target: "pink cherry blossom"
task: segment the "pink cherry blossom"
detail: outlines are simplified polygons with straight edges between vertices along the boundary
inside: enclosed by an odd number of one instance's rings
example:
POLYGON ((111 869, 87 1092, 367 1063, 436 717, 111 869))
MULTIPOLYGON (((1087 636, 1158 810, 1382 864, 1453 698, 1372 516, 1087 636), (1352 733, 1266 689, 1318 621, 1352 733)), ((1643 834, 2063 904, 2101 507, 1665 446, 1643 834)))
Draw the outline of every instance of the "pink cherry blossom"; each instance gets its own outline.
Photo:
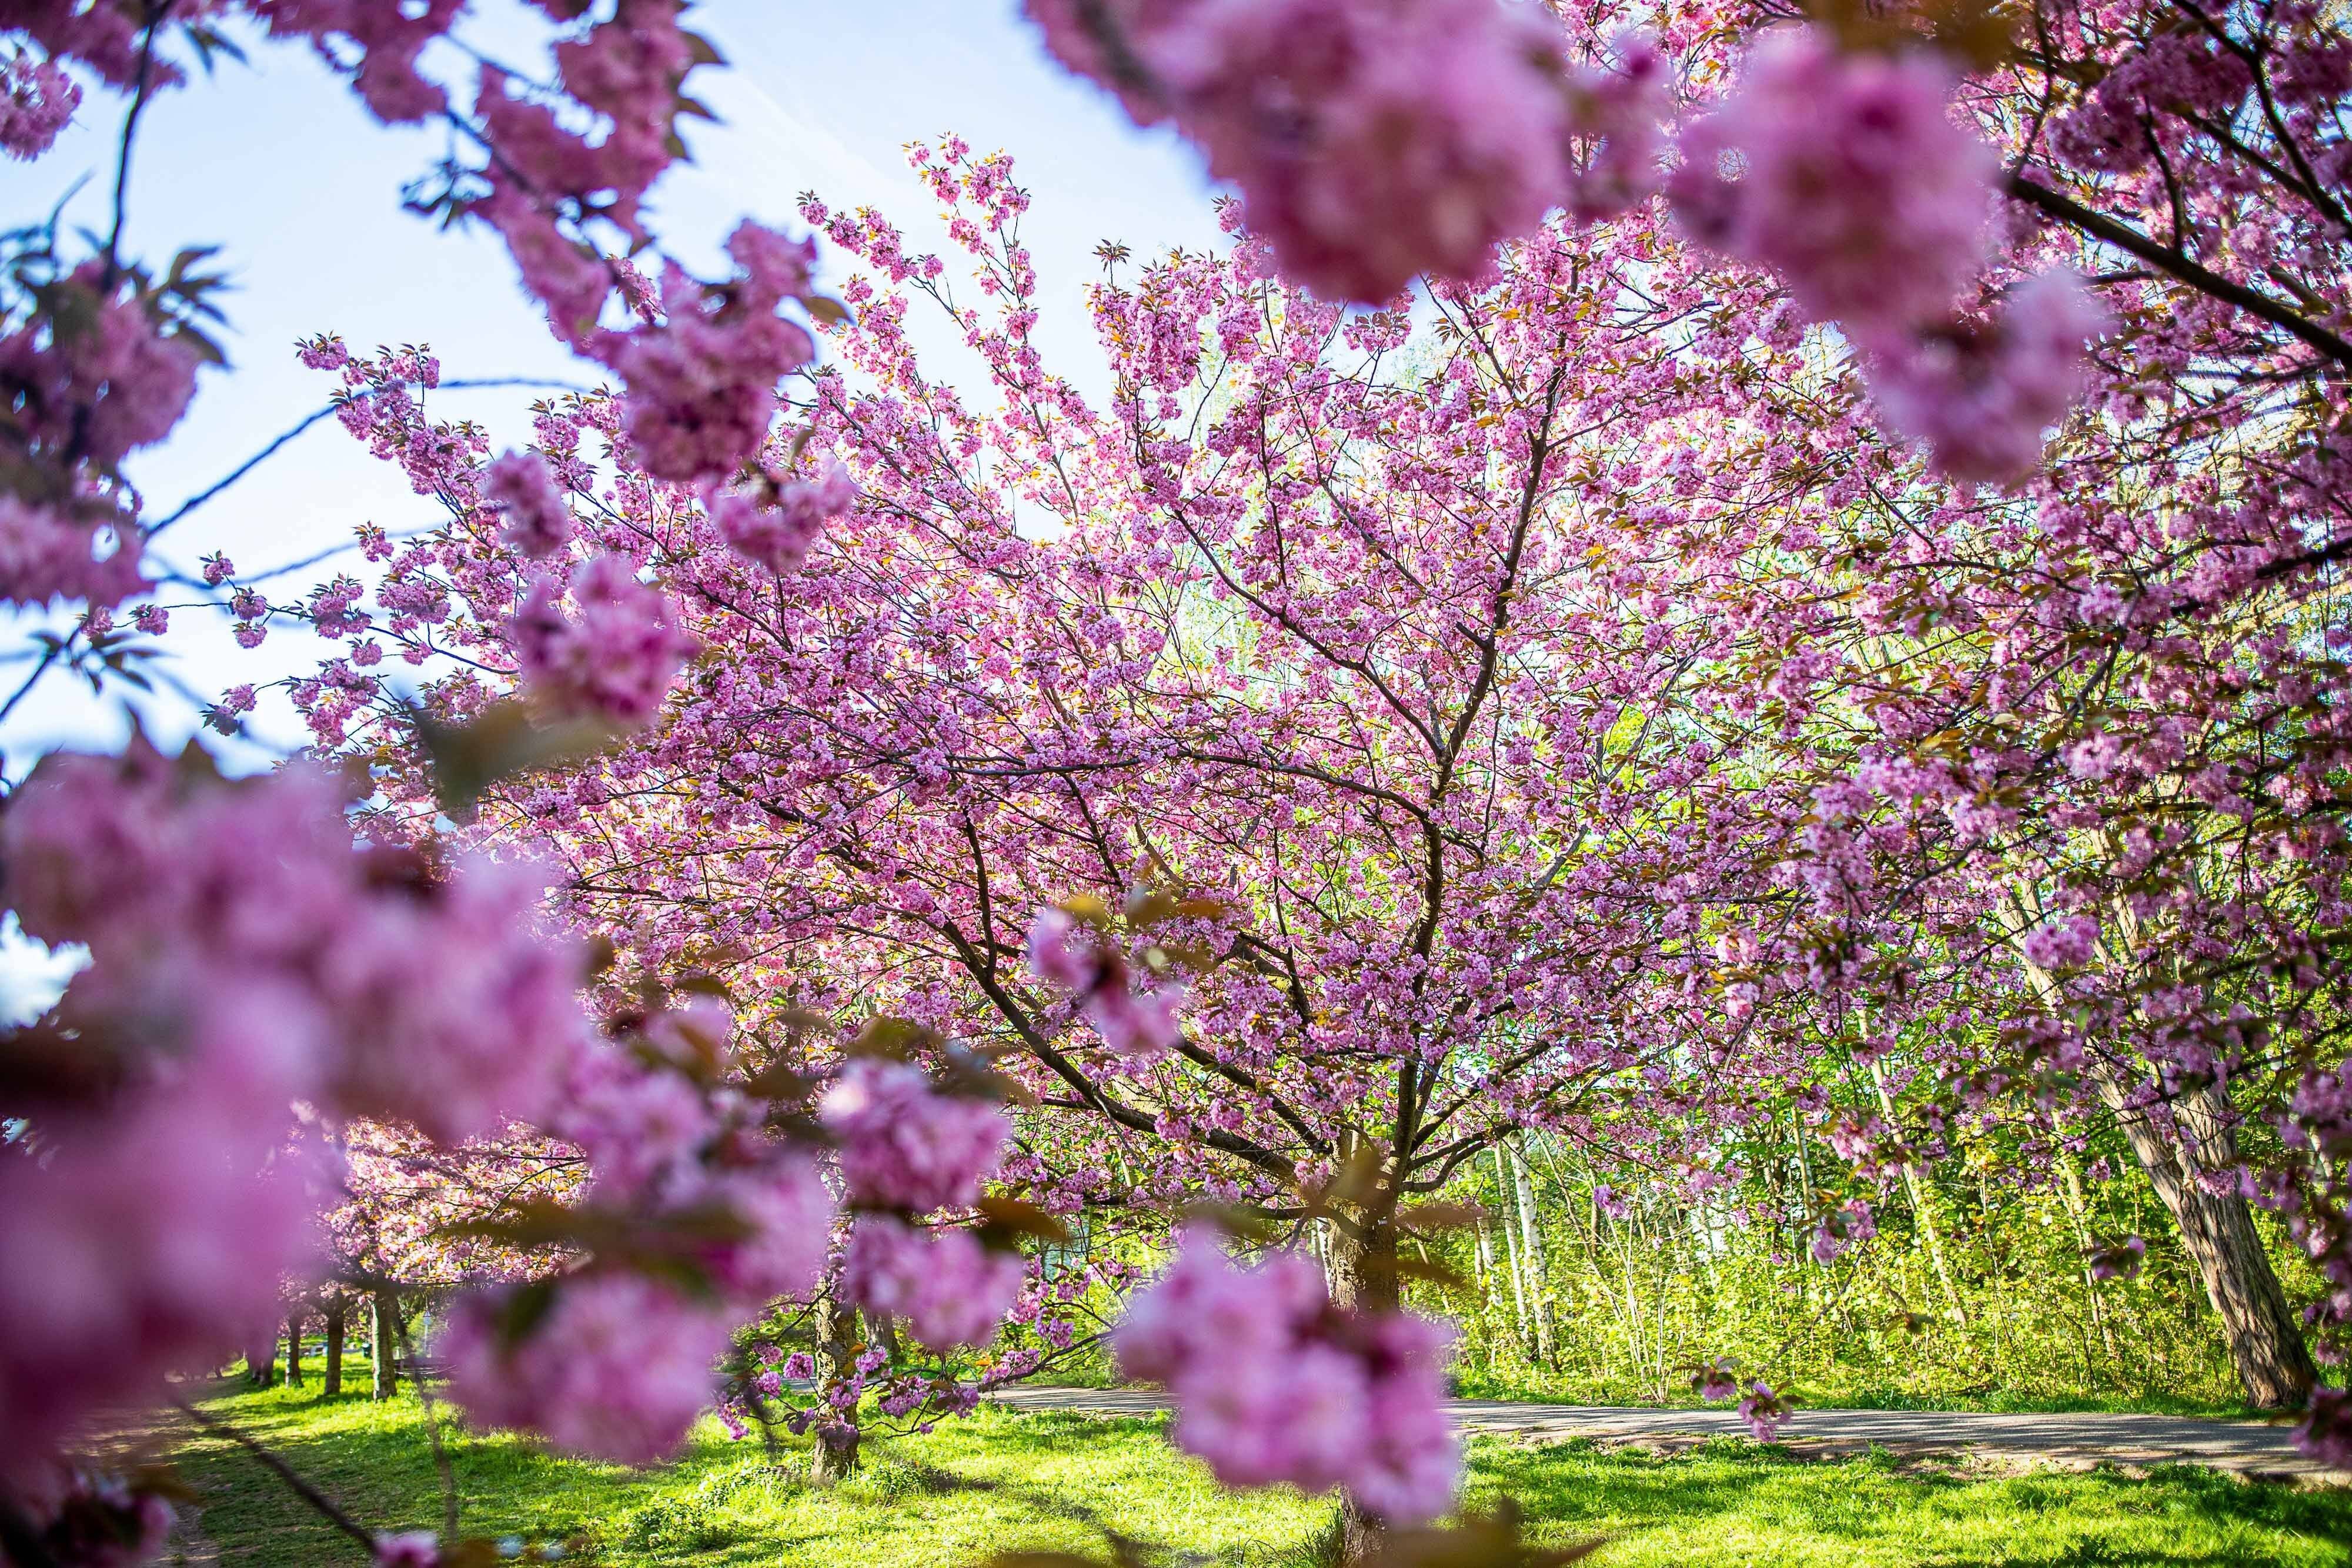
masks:
POLYGON ((9 1477, 9 1499, 38 1533, 37 1546, 54 1563, 85 1568, 134 1568, 160 1554, 175 1520, 175 1511, 149 1475, 122 1476, 77 1464, 58 1463, 9 1477))
POLYGON ((1794 1416, 1794 1401, 1786 1394, 1777 1394, 1768 1384, 1754 1382, 1737 1406, 1737 1413, 1758 1441, 1768 1443, 1777 1440, 1780 1431, 1794 1416))
POLYGON ((1845 1203, 1829 1215, 1816 1230, 1811 1244, 1811 1254, 1817 1262, 1827 1265, 1860 1243, 1874 1237, 1876 1233, 1874 1216, 1870 1205, 1866 1201, 1855 1200, 1845 1203))
POLYGON ((1941 320, 1989 256, 1996 157, 1991 148, 1954 121, 1948 107, 1957 78, 1937 57, 1916 51, 1891 56, 1844 52, 1816 28, 1785 27, 1772 30, 1751 52, 1738 84, 1721 108, 1686 127, 1670 191, 1683 223, 1702 242, 1776 271, 1806 312, 1865 332, 1895 331, 1941 320))
POLYGON ((652 1465, 677 1452, 697 1416, 712 1402, 716 1363, 729 1339, 727 1317, 662 1284, 631 1274, 598 1273, 562 1279, 544 1316, 511 1340, 512 1291, 477 1292, 458 1298, 436 1347, 446 1367, 450 1396, 476 1426, 534 1431, 570 1453, 629 1465, 652 1465))
POLYGON ((565 616, 559 602, 567 589, 548 577, 534 584, 511 622, 525 693, 557 716, 601 719, 625 727, 641 727, 655 716, 677 672, 699 646, 676 626, 674 608, 659 588, 641 582, 627 558, 605 553, 583 563, 572 575, 567 590, 577 609, 577 618, 565 616))
POLYGON ((1444 1360, 1451 1335, 1441 1327, 1396 1313, 1343 1313, 1331 1307, 1318 1270, 1297 1254, 1272 1254, 1251 1268, 1235 1268, 1210 1237, 1193 1236, 1160 1280, 1135 1299, 1112 1337, 1123 1373, 1165 1383, 1178 1404, 1177 1439, 1230 1485, 1262 1485, 1286 1480, 1312 1491, 1344 1486, 1372 1511, 1396 1523, 1425 1521, 1449 1508, 1460 1477, 1460 1446, 1444 1411, 1444 1360))
POLYGON ((2025 935, 2021 947, 2028 961, 2041 967, 2053 970, 2078 968, 2092 959, 2101 928, 2099 921, 2089 915, 2074 915, 2040 925, 2025 935))
POLYGON ((2200 29, 2193 27, 2158 33, 2144 48, 2105 75, 2079 106, 2059 119, 2052 128, 2052 144, 2060 156, 2084 168, 2128 173, 2146 167, 2151 157, 2151 136, 2144 121, 2151 112, 2188 112, 2224 120, 2250 90, 2253 78, 2243 61, 2200 29))
POLYGON ((937 1351, 983 1343, 992 1337, 1022 1289, 1024 1272, 1019 1255, 992 1249, 969 1229, 923 1230, 886 1217, 870 1215, 861 1218, 853 1232, 844 1265, 843 1290, 849 1299, 869 1311, 903 1320, 916 1339, 937 1351))
POLYGON ((0 495, 0 600, 35 606, 62 601, 83 601, 94 605, 116 605, 152 586, 142 572, 136 532, 126 518, 117 519, 110 529, 98 520, 26 502, 14 496, 0 495))
POLYGON ((133 1103, 92 1125, 50 1116, 45 1156, 11 1145, 0 1159, 0 1475, 16 1475, 50 1452, 87 1415, 106 1405, 160 1399, 167 1374, 203 1372, 276 1317, 279 1278, 308 1271, 316 1243, 308 1175, 299 1161, 271 1162, 271 1145, 288 1125, 284 1106, 300 1081, 278 1032, 300 1024, 272 1011, 293 999, 248 989, 238 999, 255 1011, 242 1025, 208 1030, 172 1082, 133 1092, 133 1103))
POLYGON ((820 1102, 819 1113, 825 1127, 838 1140, 840 1168, 856 1201, 919 1213, 972 1203, 1000 1159, 1011 1125, 1000 1108, 986 1100, 936 1092, 921 1071, 907 1064, 869 1058, 851 1061, 820 1102))
POLYGON ((762 485, 761 490, 748 491, 705 483, 699 493, 706 509, 727 543, 744 557, 777 573, 799 570, 826 521, 846 510, 856 498, 856 486, 839 464, 828 461, 814 476, 762 485))
POLYGON ((1149 1058, 1173 1049, 1181 1039, 1177 1012, 1187 998, 1181 983, 1164 981, 1150 992, 1136 990, 1134 975, 1108 936, 1059 908, 1046 907, 1034 919, 1027 937, 1026 955, 1031 969, 1050 985, 1076 993, 1081 1014, 1094 1026, 1115 1055, 1149 1058))
POLYGON ((2338 1387, 2322 1386, 2315 1390, 2307 1417, 2295 1432, 2295 1443, 2302 1451, 2337 1469, 2352 1469, 2352 1391, 2338 1387))
POLYGON ((379 1531, 374 1543, 374 1559, 380 1568, 439 1568, 441 1558, 437 1533, 430 1531, 413 1531, 395 1533, 379 1531))
POLYGON ((1382 302, 1421 273, 1461 278, 1479 272, 1494 242, 1531 230, 1570 185, 1565 156, 1569 130, 1556 39, 1535 13, 1475 0, 1136 0, 1097 6, 1123 37, 1117 51, 1107 49, 1076 0, 1031 0, 1028 10, 1061 62, 1115 89, 1139 121, 1169 118, 1205 152, 1212 173, 1241 187, 1251 230, 1270 241, 1286 275, 1333 298, 1382 302))
POLYGON ((1583 223, 1612 216, 1651 196, 1663 182, 1664 122, 1672 110, 1671 66, 1650 36, 1629 28, 1612 39, 1607 57, 1571 72, 1569 84, 1572 130, 1593 145, 1591 153, 1574 175, 1569 204, 1572 216, 1583 223))
POLYGON ((53 60, 36 61, 21 51, 9 60, 0 78, 5 96, 0 98, 0 150, 23 161, 37 158, 48 150, 80 102, 80 89, 53 60))
POLYGON ((548 1119, 552 1131, 581 1148, 588 1157, 595 1192, 625 1199, 646 1192, 675 1192, 694 1184, 692 1172, 705 1145, 715 1137, 719 1127, 706 1097, 678 1072, 649 1070, 615 1046, 598 1044, 584 1046, 572 1063, 566 1090, 548 1119))
POLYGON ((2144 1239, 2135 1235, 2114 1246, 2095 1249, 2088 1260, 2088 1271, 2095 1280, 2130 1279, 2137 1277, 2145 1259, 2147 1244, 2144 1239))
POLYGON ((805 297, 809 283, 811 248, 747 221, 730 237, 728 249, 740 267, 737 279, 724 289, 709 289, 673 266, 662 287, 663 321, 635 329, 612 353, 612 364, 629 382, 623 425, 646 473, 676 481, 725 481, 757 455, 776 410, 778 381, 810 360, 814 345, 804 329, 775 313, 785 300, 805 297))
POLYGON ((77 298, 75 309, 36 316, 0 340, 0 396, 16 413, 10 439, 24 442, 32 452, 111 468, 130 452, 162 440, 178 423, 195 389, 198 355, 184 340, 165 332, 143 303, 121 284, 107 288, 102 267, 93 262, 77 270, 61 290, 77 298))
POLYGON ((2061 270, 2040 275, 2013 288, 1998 316, 1982 327, 1957 326, 1904 337, 1871 361, 1867 376, 1874 397, 1891 429, 1927 444, 1937 471, 1961 482, 2012 480, 2031 472, 2040 462, 2045 432, 2063 418, 2083 388, 2084 343, 2105 329, 2107 319, 2072 273, 2061 270))
POLYGON ((525 451, 507 451, 486 470, 482 486, 483 500, 503 515, 502 538, 522 555, 537 560, 561 552, 572 538, 575 527, 562 493, 542 459, 525 451))
POLYGON ((1119 1364, 1127 1376, 1171 1384, 1187 1367, 1224 1355, 1244 1362, 1276 1354, 1289 1343, 1297 1325, 1319 1311, 1327 1296, 1319 1274, 1308 1260, 1292 1253, 1276 1251, 1247 1269, 1235 1268, 1213 1241, 1194 1238, 1180 1247, 1174 1260, 1148 1290, 1133 1299, 1112 1336, 1119 1364))
POLYGON ((730 1171, 713 1180, 701 1197, 722 1203, 748 1230, 744 1238, 709 1249, 704 1260, 719 1287, 731 1299, 756 1309, 779 1296, 805 1295, 814 1285, 826 1262, 835 1204, 816 1168, 808 1161, 789 1157, 760 1169, 730 1171))
POLYGON ((320 960, 321 1003, 343 1022, 331 1092, 340 1105, 355 1113, 404 1119, 446 1144, 488 1132, 507 1118, 531 1119, 543 1113, 572 1060, 583 1023, 576 993, 585 967, 578 949, 534 928, 547 873, 527 865, 471 858, 421 887, 399 878, 355 905, 320 960))
POLYGON ((63 1009, 91 1027, 247 1028, 240 989, 267 990, 279 998, 268 1038, 283 1037, 305 1076, 276 1086, 277 1127, 295 1092, 316 1088, 339 1113, 403 1117, 449 1142, 541 1111, 571 1056, 583 1023, 574 993, 583 968, 578 953, 532 929, 546 879, 526 866, 467 858, 436 870, 414 852, 384 846, 355 851, 337 782, 302 765, 258 779, 226 782, 184 774, 141 743, 121 759, 58 754, 37 767, 0 821, 6 894, 29 934, 89 945, 93 963, 69 988, 63 1009))

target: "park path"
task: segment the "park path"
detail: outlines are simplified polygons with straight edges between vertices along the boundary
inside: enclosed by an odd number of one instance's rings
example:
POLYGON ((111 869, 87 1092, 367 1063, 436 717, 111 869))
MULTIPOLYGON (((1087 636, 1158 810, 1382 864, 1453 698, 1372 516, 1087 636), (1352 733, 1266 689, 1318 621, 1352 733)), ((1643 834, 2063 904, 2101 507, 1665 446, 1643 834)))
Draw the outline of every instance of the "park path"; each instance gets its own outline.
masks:
MULTIPOLYGON (((2078 1467, 2105 1462, 2130 1465, 2190 1463, 2263 1478, 2341 1476, 2300 1452, 2292 1441, 2292 1423, 2210 1420, 2143 1414, 2028 1414, 1803 1409, 1783 1432, 1782 1442, 1801 1453, 1833 1458, 1880 1447, 1902 1455, 1946 1454, 2078 1467)), ((1747 1427, 1730 1409, 1654 1409, 1454 1400, 1449 1407, 1465 1430, 1540 1439, 1593 1438, 1608 1444, 1646 1444, 1675 1448, 1714 1437, 1748 1436, 1747 1427)), ((990 1396, 1011 1408, 1138 1415, 1166 1408, 1166 1397, 1144 1390, 1011 1387, 990 1396)))

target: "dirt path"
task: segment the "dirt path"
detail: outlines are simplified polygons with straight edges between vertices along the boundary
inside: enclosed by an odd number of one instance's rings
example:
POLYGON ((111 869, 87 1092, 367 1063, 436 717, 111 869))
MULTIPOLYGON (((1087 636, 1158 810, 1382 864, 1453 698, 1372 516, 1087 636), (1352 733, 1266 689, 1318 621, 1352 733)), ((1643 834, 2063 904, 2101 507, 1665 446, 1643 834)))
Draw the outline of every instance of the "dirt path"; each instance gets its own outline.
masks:
MULTIPOLYGON (((2258 1478, 2319 1478, 2340 1475, 2299 1452, 2292 1441, 2292 1424, 2209 1420, 2140 1414, 2011 1414, 1845 1410, 1802 1411, 1784 1432, 1783 1442, 1799 1451, 1831 1458, 1879 1447, 1907 1456, 1938 1453, 2062 1465, 2194 1463, 2258 1478)), ((1671 1410, 1456 1400, 1450 1406, 1465 1430, 1552 1439, 1588 1437, 1613 1444, 1643 1443, 1674 1448, 1714 1437, 1748 1435, 1731 1410, 1671 1410)), ((1021 1387, 1002 1390, 991 1397, 1013 1408, 1134 1415, 1166 1408, 1165 1397, 1144 1391, 1021 1387)))

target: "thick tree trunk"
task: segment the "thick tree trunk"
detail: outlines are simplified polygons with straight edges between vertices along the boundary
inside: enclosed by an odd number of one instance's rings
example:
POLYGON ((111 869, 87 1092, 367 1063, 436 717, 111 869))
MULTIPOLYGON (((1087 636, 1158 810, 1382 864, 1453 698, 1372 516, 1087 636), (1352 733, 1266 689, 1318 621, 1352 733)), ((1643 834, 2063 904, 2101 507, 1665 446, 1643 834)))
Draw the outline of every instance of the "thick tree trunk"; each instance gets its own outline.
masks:
MULTIPOLYGON (((1351 1215, 1329 1227, 1332 1294, 1336 1304, 1360 1312, 1393 1312, 1401 1306, 1400 1280, 1396 1266, 1396 1235, 1391 1218, 1351 1215)), ((1377 1553, 1384 1527, 1379 1517, 1345 1491, 1341 1492, 1336 1523, 1335 1563, 1344 1568, 1370 1562, 1377 1553)))
POLYGON ((289 1313, 286 1327, 286 1367, 285 1381, 289 1386, 303 1386, 304 1381, 301 1356, 301 1337, 306 1314, 299 1307, 289 1313))
MULTIPOLYGON (((856 1309, 840 1302, 829 1287, 815 1299, 812 1313, 815 1338, 814 1368, 820 1394, 837 1381, 852 1375, 857 1353, 857 1314, 856 1309)), ((858 1462, 859 1434, 854 1427, 830 1424, 815 1427, 816 1443, 811 1459, 811 1483, 824 1488, 846 1479, 856 1472, 858 1462)))
POLYGON ((276 1338, 274 1331, 268 1337, 257 1341, 249 1347, 247 1354, 247 1381, 256 1386, 267 1388, 274 1385, 277 1380, 276 1357, 276 1338))
POLYGON ((349 1307, 339 1301, 325 1311, 325 1355, 321 1386, 321 1396, 331 1398, 338 1396, 342 1393, 342 1367, 349 1307))
POLYGON ((396 1395, 398 1385, 397 1359, 401 1337, 398 1297, 391 1291, 379 1291, 371 1297, 371 1345, 373 1364, 372 1398, 382 1402, 396 1395))
POLYGON ((2251 1403, 2263 1408, 2298 1408, 2306 1402, 2317 1375, 2302 1333, 2263 1248, 2249 1202, 2231 1186, 2217 1195, 2206 1179, 2218 1174, 2216 1185, 2235 1180, 2228 1173, 2236 1162, 2235 1139, 2224 1091, 2213 1084, 2185 1093, 2171 1105, 2180 1134, 2159 1126, 2146 1110, 2134 1105, 2127 1085, 2108 1070, 2093 1074, 2102 1097, 2116 1114, 2136 1155, 2178 1228, 2184 1249, 2200 1271, 2208 1297, 2221 1322, 2231 1358, 2251 1403))

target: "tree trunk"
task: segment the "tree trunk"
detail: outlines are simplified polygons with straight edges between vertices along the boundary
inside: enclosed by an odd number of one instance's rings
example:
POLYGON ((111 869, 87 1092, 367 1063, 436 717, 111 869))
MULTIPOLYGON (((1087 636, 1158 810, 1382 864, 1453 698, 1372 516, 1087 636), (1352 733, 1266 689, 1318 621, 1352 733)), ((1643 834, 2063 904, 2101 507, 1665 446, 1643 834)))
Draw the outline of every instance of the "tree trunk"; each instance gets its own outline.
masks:
POLYGON ((2219 1196, 2206 1185, 2209 1175, 2233 1183, 2237 1151, 2225 1092, 2214 1083, 2186 1092, 2172 1103, 2173 1116, 2183 1136, 2158 1126, 2145 1109, 2134 1105, 2128 1086, 2110 1069, 2099 1068, 2092 1073, 2102 1098, 2116 1114, 2136 1155, 2178 1228, 2184 1249, 2199 1270, 2209 1299, 2221 1320, 2231 1357, 2251 1403, 2261 1408, 2298 1408, 2306 1402, 2317 1375, 2302 1333, 2263 1248, 2248 1201, 2232 1186, 2219 1196))
POLYGON ((349 1306, 339 1301, 325 1311, 325 1357, 321 1385, 321 1396, 330 1398, 338 1397, 342 1392, 342 1366, 349 1306))
POLYGON ((255 1386, 265 1388, 273 1386, 277 1380, 276 1357, 276 1336, 273 1329, 272 1334, 251 1344, 247 1352, 247 1381, 255 1386))
POLYGON ((1536 1338, 1538 1358, 1548 1370, 1555 1364, 1555 1333, 1539 1210, 1527 1162, 1514 1151, 1510 1156, 1525 1246, 1524 1255, 1528 1274, 1528 1293, 1536 1338))
POLYGON ((2087 1207, 2075 1162, 2071 1153, 2059 1156, 2064 1199, 2085 1260, 2082 1272, 2092 1318, 2102 1341, 2110 1370, 2118 1376, 2121 1373, 2121 1359, 2112 1327, 2108 1322, 2098 1281, 2090 1267, 2089 1257, 2094 1244, 2087 1220, 2087 1207))
MULTIPOLYGON (((834 1385, 853 1375, 857 1352, 857 1311, 838 1301, 829 1286, 817 1296, 812 1309, 815 1338, 814 1368, 820 1396, 834 1385)), ((814 1428, 816 1443, 811 1460, 811 1482, 826 1488, 845 1479, 856 1472, 860 1436, 854 1424, 830 1419, 814 1428)))
POLYGON ((372 1397, 381 1402, 395 1396, 398 1385, 397 1356, 400 1343, 399 1309, 396 1294, 389 1291, 379 1291, 371 1297, 371 1345, 373 1363, 372 1397))
MULTIPOLYGON (((1366 1312, 1394 1312, 1401 1308, 1400 1279, 1396 1265, 1396 1234, 1391 1218, 1352 1214, 1329 1226, 1333 1300, 1339 1306, 1366 1312)), ((1377 1555, 1384 1527, 1380 1518, 1349 1493, 1341 1491, 1335 1525, 1334 1563, 1344 1568, 1369 1562, 1377 1555)))
MULTIPOLYGON (((2261 1408, 2294 1408, 2305 1405, 2316 1380, 2315 1367, 2265 1252, 2248 1202, 2235 1186, 2238 1159, 2232 1111, 2225 1087, 2217 1081, 2183 1092, 2169 1103, 2171 1127, 2161 1126, 2135 1098, 2141 1068, 2136 1061, 2128 1076, 2110 1062, 2093 1061, 2088 1076, 2116 1120, 2179 1231, 2184 1250, 2198 1268, 2209 1299, 2221 1322, 2231 1359, 2251 1403, 2261 1408)), ((2105 942, 2126 955, 2147 955, 2150 939, 2128 904, 2117 899, 2105 942)), ((2055 998, 2053 977, 2029 963, 2026 975, 2045 998, 2055 998)), ((2022 924, 2038 917, 2014 891, 2011 900, 2022 924)))
MULTIPOLYGON (((1928 1248, 1931 1262, 1944 1291, 1949 1313, 1964 1329, 1970 1325, 1968 1312, 1948 1267, 1933 1204, 1933 1185, 1917 1164, 1906 1160, 1901 1167, 1915 1218, 1928 1248)), ((1874 1058, 1868 1067, 1884 1118, 1890 1130, 1898 1125, 1897 1107, 1886 1084, 1882 1060, 1874 1058)))
POLYGON ((303 1386, 304 1381, 301 1356, 301 1338, 306 1314, 299 1307, 289 1313, 286 1327, 286 1367, 285 1381, 289 1387, 303 1386))
POLYGON ((1526 1356, 1528 1335, 1528 1311, 1525 1278, 1521 1265, 1521 1251, 1513 1214, 1515 1207, 1506 1155, 1499 1145, 1494 1148, 1496 1176, 1498 1217, 1506 1241, 1506 1260, 1509 1270, 1515 1314, 1515 1340, 1522 1357, 1526 1356))

